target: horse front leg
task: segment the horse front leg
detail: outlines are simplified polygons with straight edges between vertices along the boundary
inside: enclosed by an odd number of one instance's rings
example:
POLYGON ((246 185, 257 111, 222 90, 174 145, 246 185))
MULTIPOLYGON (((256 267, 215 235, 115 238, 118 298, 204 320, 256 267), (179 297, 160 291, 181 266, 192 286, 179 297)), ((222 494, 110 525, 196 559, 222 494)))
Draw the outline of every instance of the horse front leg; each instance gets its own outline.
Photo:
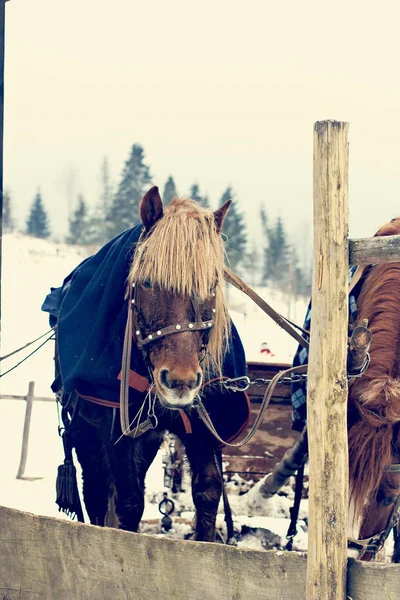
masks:
POLYGON ((220 500, 222 492, 222 482, 214 450, 211 446, 207 447, 204 442, 199 444, 187 443, 186 449, 192 472, 192 496, 196 510, 195 537, 196 541, 205 541, 214 542, 216 531, 216 519, 220 500))
POLYGON ((145 508, 145 480, 146 474, 157 453, 163 438, 163 432, 153 430, 136 439, 124 438, 116 445, 118 466, 117 471, 115 505, 115 510, 119 525, 121 529, 137 532, 145 508))

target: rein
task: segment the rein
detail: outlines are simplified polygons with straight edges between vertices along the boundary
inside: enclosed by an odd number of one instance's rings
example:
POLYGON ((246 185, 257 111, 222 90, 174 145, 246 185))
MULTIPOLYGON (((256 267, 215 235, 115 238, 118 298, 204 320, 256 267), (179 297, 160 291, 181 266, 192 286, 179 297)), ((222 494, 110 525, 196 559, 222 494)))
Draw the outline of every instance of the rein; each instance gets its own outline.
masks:
MULTIPOLYGON (((308 350, 309 348, 309 342, 301 336, 286 318, 281 315, 276 311, 234 272, 232 270, 225 266, 224 271, 224 275, 227 282, 228 282, 251 298, 255 303, 282 328, 288 333, 301 345, 308 350)), ((310 333, 297 326, 296 327, 308 335, 310 333)))
POLYGON ((194 406, 199 417, 206 426, 212 435, 221 443, 229 447, 237 448, 242 446, 249 442, 256 432, 273 395, 276 386, 280 381, 281 378, 293 373, 305 373, 307 369, 307 365, 299 365, 301 366, 292 367, 286 370, 276 373, 266 390, 258 413, 254 423, 251 429, 244 439, 236 443, 229 443, 221 438, 216 430, 208 413, 199 396, 196 400, 194 406))

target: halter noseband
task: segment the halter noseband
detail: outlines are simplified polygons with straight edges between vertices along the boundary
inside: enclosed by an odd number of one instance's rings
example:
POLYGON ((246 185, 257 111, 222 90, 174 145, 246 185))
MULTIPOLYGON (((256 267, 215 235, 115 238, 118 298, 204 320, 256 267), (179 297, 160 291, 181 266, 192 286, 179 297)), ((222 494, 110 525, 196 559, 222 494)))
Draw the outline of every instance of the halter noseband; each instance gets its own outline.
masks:
MULTIPOLYGON (((130 301, 133 317, 133 323, 135 336, 137 347, 143 351, 145 347, 150 345, 165 336, 180 333, 186 332, 201 331, 205 332, 210 330, 215 324, 215 320, 211 319, 204 321, 198 321, 179 323, 171 325, 155 330, 145 336, 140 328, 138 318, 140 306, 140 297, 135 283, 133 283, 130 293, 130 301)), ((215 292, 211 293, 213 299, 212 304, 212 313, 215 314, 215 292)))

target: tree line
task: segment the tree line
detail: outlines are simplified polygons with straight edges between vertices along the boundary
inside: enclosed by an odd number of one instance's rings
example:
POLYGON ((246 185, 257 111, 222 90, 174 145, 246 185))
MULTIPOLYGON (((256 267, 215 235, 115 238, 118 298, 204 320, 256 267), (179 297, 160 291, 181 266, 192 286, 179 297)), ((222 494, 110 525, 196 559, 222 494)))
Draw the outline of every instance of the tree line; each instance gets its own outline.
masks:
MULTIPOLYGON (((289 242, 283 219, 279 217, 272 223, 263 205, 260 210, 260 221, 262 229, 262 236, 257 245, 249 239, 248 230, 244 216, 232 186, 228 185, 219 200, 218 207, 230 199, 232 203, 224 223, 223 233, 228 263, 231 268, 249 279, 252 285, 269 285, 290 292, 294 295, 309 295, 311 277, 310 268, 301 264, 295 248, 289 242)), ((76 205, 69 218, 68 233, 65 240, 68 244, 101 246, 110 239, 139 222, 139 205, 142 197, 152 183, 150 168, 146 163, 144 149, 140 144, 134 144, 125 163, 118 186, 115 191, 112 182, 107 158, 103 159, 100 171, 100 189, 99 200, 94 208, 89 208, 82 194, 78 195, 76 205)), ((25 228, 27 234, 41 238, 48 238, 51 233, 51 227, 40 189, 38 190, 31 205, 25 228)), ((4 192, 3 223, 5 232, 14 230, 15 226, 12 210, 10 193, 4 192)), ((180 196, 173 177, 169 176, 164 186, 162 198, 165 204, 169 204, 175 196, 180 196)), ((199 184, 194 182, 187 195, 207 208, 211 207, 208 195, 201 192, 199 184)))

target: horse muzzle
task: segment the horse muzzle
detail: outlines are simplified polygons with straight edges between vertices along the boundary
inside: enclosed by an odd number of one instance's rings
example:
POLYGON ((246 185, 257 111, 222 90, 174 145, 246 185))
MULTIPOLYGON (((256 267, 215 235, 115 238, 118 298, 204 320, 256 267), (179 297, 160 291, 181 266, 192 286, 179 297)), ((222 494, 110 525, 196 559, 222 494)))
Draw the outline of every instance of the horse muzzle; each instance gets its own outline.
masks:
POLYGON ((200 389, 202 382, 202 371, 193 372, 179 373, 171 371, 166 368, 163 368, 154 373, 156 383, 160 398, 160 402, 164 407, 177 410, 188 408, 192 405, 200 389))

